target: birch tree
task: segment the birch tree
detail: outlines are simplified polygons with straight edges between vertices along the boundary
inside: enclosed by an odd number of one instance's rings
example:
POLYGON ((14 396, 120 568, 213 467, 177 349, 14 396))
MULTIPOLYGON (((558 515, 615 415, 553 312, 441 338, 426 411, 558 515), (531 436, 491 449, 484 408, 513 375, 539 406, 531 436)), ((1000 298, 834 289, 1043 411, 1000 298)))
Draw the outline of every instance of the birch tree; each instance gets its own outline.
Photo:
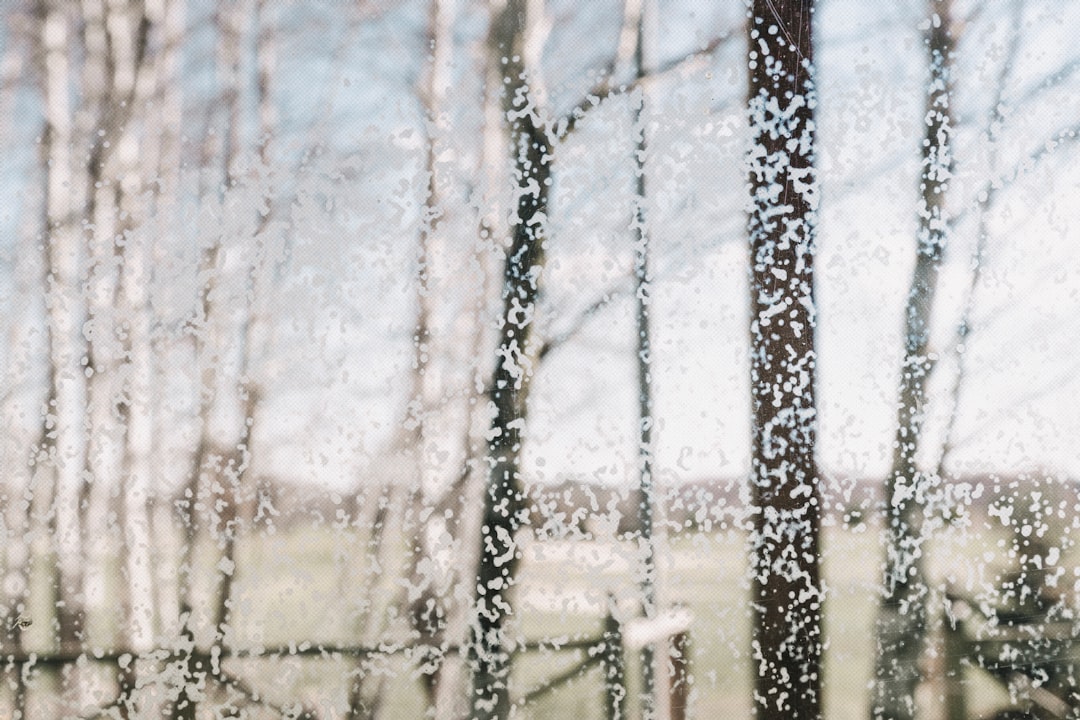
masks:
POLYGON ((78 289, 83 260, 75 215, 81 210, 83 181, 71 153, 75 138, 70 89, 73 81, 68 50, 73 37, 67 3, 43 1, 40 7, 41 53, 44 65, 42 75, 45 116, 42 151, 46 171, 45 224, 43 236, 49 363, 48 391, 42 414, 42 443, 33 464, 49 477, 43 483, 36 479, 34 484, 50 487, 52 509, 49 514, 49 534, 55 544, 54 586, 59 604, 57 608, 60 645, 72 645, 80 635, 82 585, 81 538, 78 490, 81 481, 83 448, 82 424, 87 380, 81 362, 87 351, 81 332, 87 310, 78 289))
POLYGON ((200 272, 205 279, 196 302, 191 336, 199 372, 197 411, 198 439, 193 449, 183 504, 184 540, 180 590, 180 623, 188 653, 183 684, 172 710, 174 719, 185 720, 196 717, 198 702, 210 686, 217 695, 234 680, 221 666, 208 667, 198 659, 197 643, 209 640, 213 653, 222 654, 233 641, 232 616, 238 567, 237 548, 241 533, 250 526, 256 489, 251 481, 252 448, 262 394, 256 358, 265 352, 268 335, 262 302, 261 265, 274 259, 236 250, 230 243, 258 238, 252 246, 264 248, 274 205, 270 197, 251 197, 261 189, 242 175, 250 155, 259 159, 252 172, 267 172, 276 116, 270 90, 274 65, 273 34, 264 0, 253 3, 221 3, 215 16, 218 33, 217 59, 223 80, 220 90, 223 110, 220 157, 208 156, 221 164, 209 172, 222 179, 220 205, 204 194, 203 202, 215 203, 219 225, 203 250, 200 272), (196 547, 208 537, 215 544, 215 561, 210 607, 197 608, 193 592, 196 547), (241 131, 248 84, 244 71, 243 48, 252 34, 255 48, 254 100, 258 139, 256 147, 249 147, 241 131), (227 266, 229 252, 240 257, 239 267, 227 266), (208 517, 197 518, 195 508, 208 507, 208 517), (209 627, 208 637, 196 629, 205 622, 209 627))
MULTIPOLYGON (((159 65, 148 55, 152 37, 159 29, 162 18, 142 3, 85 1, 82 6, 86 52, 83 84, 87 89, 86 102, 92 122, 88 175, 91 188, 87 211, 93 227, 87 277, 90 303, 89 346, 88 444, 85 477, 97 487, 86 489, 91 522, 83 529, 92 533, 103 530, 115 538, 120 569, 117 625, 119 644, 136 653, 149 650, 156 630, 149 549, 150 539, 146 509, 149 487, 152 424, 149 278, 153 249, 150 235, 140 232, 146 188, 141 163, 141 133, 153 132, 146 124, 147 106, 157 93, 159 65), (111 515, 104 508, 116 506, 115 527, 108 527, 111 515)), ((132 713, 137 664, 131 662, 117 665, 120 693, 116 704, 122 717, 132 713)))
MULTIPOLYGON (((55 587, 60 646, 69 653, 86 641, 86 594, 99 594, 109 552, 90 538, 103 537, 116 549, 124 580, 118 585, 116 633, 128 647, 145 646, 152 629, 152 602, 135 594, 148 589, 146 544, 144 509, 148 432, 145 407, 132 411, 147 395, 146 250, 132 235, 140 211, 139 136, 142 108, 156 87, 156 74, 145 58, 154 21, 134 2, 85 0, 79 4, 42 2, 40 8, 46 126, 42 142, 47 169, 45 259, 51 372, 42 445, 35 462, 55 470, 50 531, 58 540, 55 587), (82 73, 72 70, 71 48, 82 49, 82 73), (108 518, 111 506, 118 509, 115 522, 108 518)), ((132 664, 118 670, 123 696, 133 687, 132 664)))
POLYGON ((821 623, 824 595, 819 566, 820 491, 814 451, 817 430, 814 271, 817 182, 814 166, 815 106, 812 25, 814 6, 813 0, 754 0, 748 25, 750 146, 749 175, 751 198, 749 221, 751 276, 751 395, 753 411, 752 471, 753 527, 750 537, 753 607, 754 708, 759 718, 820 718, 823 644, 821 623))
MULTIPOLYGON (((441 504, 440 497, 464 490, 460 482, 454 482, 449 490, 440 486, 439 478, 430 478, 437 466, 430 461, 429 445, 434 439, 430 426, 438 409, 440 392, 447 395, 451 388, 437 386, 438 371, 433 366, 440 343, 433 330, 433 290, 440 273, 439 258, 446 255, 441 226, 445 212, 446 170, 440 165, 439 154, 446 141, 448 109, 446 103, 453 57, 453 26, 456 8, 453 0, 432 0, 429 9, 427 34, 431 52, 419 92, 427 133, 424 155, 424 204, 418 236, 416 301, 416 315, 413 340, 414 348, 410 401, 401 427, 415 473, 409 505, 418 515, 441 504)), ((411 622, 425 642, 435 644, 444 641, 448 618, 453 609, 440 589, 435 572, 438 541, 459 539, 439 518, 440 513, 432 513, 426 527, 419 527, 412 543, 409 573, 410 583, 405 602, 411 622)), ((431 708, 438 706, 441 659, 440 669, 425 676, 425 687, 431 708)))

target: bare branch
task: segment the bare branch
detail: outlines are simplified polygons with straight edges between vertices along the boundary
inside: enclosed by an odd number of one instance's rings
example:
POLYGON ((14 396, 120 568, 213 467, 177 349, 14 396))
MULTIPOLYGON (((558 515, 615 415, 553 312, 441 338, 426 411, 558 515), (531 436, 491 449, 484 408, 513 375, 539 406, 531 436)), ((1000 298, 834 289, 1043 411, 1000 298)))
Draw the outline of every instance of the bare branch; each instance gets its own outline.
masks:
POLYGON ((1035 149, 1031 151, 1027 159, 1017 164, 1011 172, 997 182, 1002 186, 1017 179, 1034 168, 1034 166, 1050 155, 1060 147, 1074 142, 1080 139, 1080 121, 1062 128, 1052 135, 1035 149))
MULTIPOLYGON (((537 362, 541 361, 549 354, 563 345, 577 335, 596 314, 631 289, 629 279, 625 279, 609 288, 578 314, 570 324, 561 332, 543 340, 537 353, 537 362)), ((479 390, 476 396, 481 397, 489 396, 491 387, 489 383, 484 383, 479 390)), ((439 406, 437 410, 446 406, 452 398, 447 397, 439 406)))
POLYGON ((1027 157, 1015 164, 1009 171, 998 175, 986 184, 983 191, 973 205, 951 217, 951 223, 956 224, 967 218, 971 211, 981 212, 996 200, 996 196, 1035 169, 1038 164, 1063 147, 1080 141, 1080 121, 1064 127, 1052 134, 1044 141, 1030 152, 1027 157))
MULTIPOLYGON (((1021 395, 1010 400, 1010 406, 1014 407, 1039 400, 1053 393, 1059 393, 1073 381, 1077 374, 1078 368, 1073 364, 1021 395)), ((984 420, 962 437, 953 441, 950 447, 951 452, 963 448, 979 438, 984 432, 993 427, 1000 418, 988 415, 984 420)))
MULTIPOLYGON (((221 671, 214 674, 214 678, 223 686, 231 689, 238 693, 244 702, 268 708, 282 717, 294 717, 295 708, 293 708, 270 701, 252 688, 245 682, 232 674, 221 671)), ((305 707, 301 707, 301 717, 311 717, 310 710, 305 707)))
MULTIPOLYGON (((955 331, 955 338, 951 349, 957 368, 956 376, 949 399, 950 409, 936 471, 937 476, 943 476, 944 468, 953 448, 953 436, 966 374, 964 352, 971 324, 978 287, 981 280, 989 234, 987 222, 988 211, 997 195, 992 184, 988 184, 983 191, 979 210, 976 245, 972 258, 972 270, 962 312, 955 331)), ((986 121, 985 132, 990 148, 992 166, 997 162, 996 142, 1003 119, 1003 96, 1021 44, 1020 20, 1023 10, 1022 0, 1014 0, 1013 9, 1014 30, 1005 58, 1000 67, 997 80, 996 94, 986 121)))
POLYGON ((613 301, 628 291, 630 287, 627 281, 623 280, 610 287, 577 315, 568 327, 561 332, 543 341, 538 354, 538 359, 542 360, 553 350, 559 347, 572 338, 601 310, 607 307, 613 301))
POLYGON ((1026 103, 1038 98, 1042 94, 1060 86, 1075 76, 1080 70, 1080 60, 1074 59, 1068 62, 1064 63, 1036 84, 1031 86, 1015 99, 1010 105, 1020 107, 1026 103))
POLYGON ((556 127, 556 136, 563 137, 575 131, 577 122, 586 116, 588 112, 610 97, 627 93, 637 88, 655 83, 669 75, 688 68, 707 59, 738 36, 735 32, 730 31, 719 35, 697 50, 661 64, 649 72, 626 83, 617 86, 613 84, 613 76, 620 58, 619 52, 614 56, 603 73, 602 78, 570 111, 559 120, 556 127))

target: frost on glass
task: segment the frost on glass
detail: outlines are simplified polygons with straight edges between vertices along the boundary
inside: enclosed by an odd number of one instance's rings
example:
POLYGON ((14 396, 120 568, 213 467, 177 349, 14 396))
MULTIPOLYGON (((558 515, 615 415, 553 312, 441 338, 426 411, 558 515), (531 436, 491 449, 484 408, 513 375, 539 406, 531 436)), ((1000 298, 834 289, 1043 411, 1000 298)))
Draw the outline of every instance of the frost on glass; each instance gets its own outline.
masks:
POLYGON ((1080 6, 1040 0, 758 1, 382 0, 15 0, 4 4, 0 37, 0 298, 0 418, 0 718, 440 718, 845 718, 901 720, 1080 717, 1080 453, 1076 242, 1080 59, 1072 41, 1080 6))

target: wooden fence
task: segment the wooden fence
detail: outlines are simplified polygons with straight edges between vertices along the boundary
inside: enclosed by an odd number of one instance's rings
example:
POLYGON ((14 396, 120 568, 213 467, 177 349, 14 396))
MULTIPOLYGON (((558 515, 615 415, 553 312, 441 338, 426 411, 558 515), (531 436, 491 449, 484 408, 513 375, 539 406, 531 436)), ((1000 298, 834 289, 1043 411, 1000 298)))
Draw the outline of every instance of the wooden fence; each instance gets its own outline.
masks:
POLYGON ((691 617, 688 611, 674 608, 651 618, 635 618, 622 624, 610 610, 604 620, 603 632, 600 636, 574 648, 564 644, 561 649, 586 649, 586 658, 522 696, 517 703, 527 705, 554 692, 567 683, 583 675, 595 666, 600 666, 604 685, 604 707, 606 720, 623 720, 627 717, 626 706, 626 656, 630 652, 636 651, 647 645, 651 646, 666 645, 666 652, 654 653, 654 657, 668 659, 667 673, 659 673, 658 688, 667 699, 666 703, 657 703, 658 717, 662 720, 686 720, 690 683, 690 642, 689 629, 691 617))
MULTIPOLYGON (((318 717, 312 711, 299 705, 280 705, 269 700, 241 678, 223 669, 221 661, 229 659, 283 659, 306 658, 330 660, 402 657, 419 664, 435 655, 464 657, 468 649, 459 646, 387 641, 371 646, 342 645, 302 642, 282 646, 239 648, 218 645, 208 650, 199 647, 185 634, 177 646, 136 654, 126 650, 69 648, 44 653, 16 652, 0 655, 4 670, 25 682, 34 671, 92 664, 127 667, 134 663, 154 666, 180 684, 204 687, 210 683, 229 690, 244 703, 265 707, 285 718, 318 717)), ((626 720, 626 655, 642 647, 666 645, 667 651, 654 656, 668 659, 668 672, 659 674, 668 702, 658 704, 659 720, 685 720, 690 683, 689 642, 690 614, 684 610, 672 610, 651 618, 635 618, 622 624, 609 609, 599 636, 586 639, 543 639, 519 644, 514 655, 546 651, 583 651, 586 658, 512 701, 523 708, 554 692, 598 666, 604 683, 604 715, 607 720, 626 720)), ((88 718, 111 716, 115 709, 131 710, 132 698, 122 691, 114 700, 82 716, 88 718)))
POLYGON ((1050 619, 1044 612, 1015 617, 1006 617, 954 593, 947 597, 944 627, 945 712, 947 720, 968 720, 967 675, 972 670, 981 670, 1010 691, 1010 696, 1017 699, 1017 707, 1001 713, 1001 717, 1028 717, 1040 720, 1079 719, 1080 710, 1080 621, 1050 619))

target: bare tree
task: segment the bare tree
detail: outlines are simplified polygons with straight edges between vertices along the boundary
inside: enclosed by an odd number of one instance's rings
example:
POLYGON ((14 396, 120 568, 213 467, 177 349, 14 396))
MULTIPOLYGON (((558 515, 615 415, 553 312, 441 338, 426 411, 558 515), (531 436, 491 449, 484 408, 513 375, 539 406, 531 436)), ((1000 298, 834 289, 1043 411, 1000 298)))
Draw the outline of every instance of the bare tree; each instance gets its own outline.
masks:
MULTIPOLYGON (((84 0, 82 7, 86 53, 83 84, 94 128, 86 128, 90 141, 88 172, 90 190, 87 212, 93 228, 88 269, 89 339, 88 447, 84 477, 95 485, 84 490, 90 520, 83 526, 87 548, 91 534, 102 530, 115 537, 119 566, 117 635, 119 644, 136 653, 151 649, 156 623, 150 565, 147 505, 152 425, 149 279, 153 249, 152 236, 140 232, 146 188, 141 170, 140 131, 146 129, 146 110, 159 85, 158 65, 149 55, 152 35, 158 31, 161 18, 141 3, 84 0), (115 528, 110 526, 108 508, 115 508, 115 528)), ((121 692, 115 705, 124 718, 132 712, 137 666, 134 662, 116 665, 121 692)))
MULTIPOLYGON (((238 347, 239 365, 229 389, 235 394, 238 426, 233 430, 236 440, 236 461, 225 472, 231 484, 224 499, 220 522, 221 544, 218 567, 222 569, 218 578, 213 621, 216 645, 222 646, 232 633, 229 626, 235 580, 239 571, 236 560, 236 547, 239 534, 251 525, 255 492, 250 479, 253 437, 258 425, 258 412, 263 392, 255 362, 267 349, 258 345, 260 339, 265 343, 268 339, 266 309, 257 307, 267 291, 259 281, 259 265, 270 260, 256 255, 249 258, 251 264, 245 271, 246 302, 236 335, 238 347)), ((255 36, 256 58, 255 101, 259 124, 258 153, 263 166, 257 170, 267 171, 276 117, 271 90, 274 62, 274 31, 266 16, 266 0, 257 0, 254 9, 253 28, 255 36)), ((252 237, 259 238, 267 231, 274 206, 271 198, 260 198, 265 208, 253 212, 252 237)), ((230 32, 223 33, 223 43, 237 43, 242 27, 238 19, 232 19, 230 32)), ((239 141, 235 139, 236 149, 227 162, 235 163, 240 153, 239 141)), ((230 137, 238 131, 230 127, 230 137)), ((230 123, 239 119, 231 114, 230 123)))
MULTIPOLYGON (((641 548, 639 581, 645 617, 654 617, 657 611, 656 564, 656 548, 653 536, 655 499, 653 418, 651 301, 653 292, 649 252, 650 237, 647 216, 648 195, 646 165, 648 146, 646 112, 646 89, 642 81, 648 76, 646 51, 647 29, 655 10, 647 0, 628 0, 624 4, 624 37, 620 45, 627 45, 626 34, 633 37, 633 63, 635 80, 639 85, 634 127, 636 138, 634 152, 636 178, 631 226, 634 248, 635 322, 638 415, 638 520, 641 548)), ((643 718, 649 720, 656 716, 657 707, 654 646, 647 643, 641 649, 642 681, 641 701, 643 718)))
MULTIPOLYGON (((189 321, 197 374, 197 415, 198 439, 193 449, 183 497, 179 505, 184 536, 179 571, 179 622, 188 653, 182 684, 172 708, 172 720, 195 720, 198 702, 207 688, 208 670, 198 659, 197 644, 204 639, 195 634, 198 624, 193 590, 196 550, 204 532, 217 538, 221 546, 227 546, 235 499, 236 481, 247 459, 226 443, 214 425, 215 410, 221 406, 230 383, 227 376, 226 347, 229 335, 228 306, 223 289, 223 237, 214 237, 203 247, 199 271, 205 282, 200 284, 193 314, 189 321), (206 504, 217 511, 207 518, 200 520, 195 509, 207 501, 206 493, 215 493, 220 501, 206 504)), ((220 3, 215 17, 218 33, 218 61, 223 77, 220 102, 225 114, 220 176, 226 192, 233 188, 236 177, 240 139, 240 73, 242 29, 244 18, 244 3, 220 3)), ((216 601, 211 610, 212 642, 218 643, 224 620, 222 606, 222 573, 227 578, 235 569, 224 563, 218 571, 216 601)), ((207 143, 203 160, 208 165, 215 155, 207 143)), ((246 446, 246 426, 241 441, 241 447, 246 446)))
MULTIPOLYGON (((40 296, 41 259, 37 248, 25 242, 12 264, 16 282, 13 293, 23 311, 11 317, 7 340, 8 354, 4 369, 4 387, 0 401, 0 413, 6 430, 0 450, 4 479, 3 487, 7 497, 0 520, 5 531, 3 557, 3 581, 8 597, 0 627, 0 645, 9 653, 20 656, 26 651, 22 631, 34 622, 31 611, 31 584, 34 559, 40 552, 42 528, 40 498, 33 485, 35 452, 42 444, 43 426, 26 427, 26 418, 34 418, 41 401, 37 391, 41 384, 40 368, 36 362, 42 349, 33 340, 37 327, 34 300, 40 296)), ((27 685, 23 664, 17 663, 10 666, 13 709, 25 718, 27 685)))
MULTIPOLYGON (((181 169, 181 139, 184 101, 181 73, 181 51, 186 31, 187 0, 170 0, 148 6, 159 34, 159 48, 153 59, 157 81, 154 113, 147 120, 158 132, 145 133, 142 178, 154 180, 141 225, 144 231, 159 239, 159 246, 177 235, 175 219, 177 214, 181 169)), ((179 617, 180 596, 177 581, 174 535, 173 510, 167 502, 157 474, 152 473, 145 478, 147 485, 147 533, 155 539, 149 545, 149 566, 154 571, 152 605, 156 614, 155 631, 165 630, 179 617)), ((163 438, 167 426, 165 393, 160 390, 167 362, 177 348, 171 338, 156 326, 157 317, 151 317, 145 373, 151 383, 146 389, 149 394, 150 437, 145 450, 150 466, 164 462, 163 438)))
POLYGON ((76 138, 71 99, 73 76, 68 48, 73 42, 71 7, 66 3, 44 0, 38 6, 45 121, 41 150, 46 174, 42 240, 48 355, 47 397, 42 409, 41 443, 34 457, 34 485, 48 488, 48 523, 55 610, 60 648, 71 648, 82 636, 84 571, 80 502, 85 441, 82 431, 86 397, 86 376, 82 361, 88 350, 80 332, 86 320, 86 304, 78 289, 84 261, 77 220, 85 198, 85 178, 73 154, 76 138))
MULTIPOLYGON (((985 268, 988 264, 991 233, 989 219, 998 202, 1014 182, 1032 171, 1065 145, 1075 143, 1078 136, 1073 127, 1057 133, 1032 146, 1034 150, 1009 172, 1002 172, 999 151, 1010 118, 1023 114, 1013 113, 1013 104, 1034 102, 1080 70, 1080 61, 1074 60, 1034 83, 1022 93, 1009 92, 1015 80, 1016 68, 1025 35, 1024 13, 1027 6, 1022 0, 1014 0, 1010 9, 1009 25, 1012 33, 1001 60, 994 93, 981 132, 987 147, 987 160, 990 176, 982 186, 970 211, 976 214, 974 222, 975 246, 970 258, 970 276, 950 349, 956 368, 935 476, 944 477, 954 452, 961 443, 955 434, 962 396, 971 379, 966 353, 977 325, 976 310, 979 291, 985 268)), ((967 213, 963 211, 955 213, 953 227, 958 226, 967 213)))
POLYGON ((223 217, 235 240, 255 239, 240 268, 225 267, 226 237, 224 232, 204 249, 200 271, 207 279, 198 298, 192 336, 200 370, 198 413, 199 437, 192 454, 183 507, 184 540, 180 610, 180 620, 189 652, 184 684, 173 707, 173 718, 194 718, 202 685, 211 684, 219 694, 243 685, 220 666, 208 667, 200 662, 196 644, 204 640, 196 632, 198 612, 192 594, 195 548, 207 536, 214 541, 216 554, 212 599, 208 611, 210 653, 223 654, 234 641, 232 618, 236 581, 241 572, 236 554, 240 537, 252 525, 256 489, 251 479, 254 437, 258 428, 263 391, 257 362, 267 351, 270 341, 262 266, 275 260, 262 251, 274 209, 273 198, 250 196, 262 190, 243 173, 250 157, 256 159, 253 175, 268 171, 276 120, 271 88, 275 62, 275 37, 265 0, 252 3, 221 3, 215 19, 218 31, 218 60, 224 79, 221 89, 223 124, 220 169, 224 199, 250 197, 253 203, 236 203, 247 210, 231 223, 223 217), (254 95, 258 135, 255 146, 249 148, 241 132, 246 83, 242 53, 249 35, 254 35, 255 62, 254 95), (201 525, 193 510, 202 499, 209 499, 210 514, 201 525))
MULTIPOLYGON (((439 272, 438 261, 442 244, 439 238, 441 222, 445 213, 444 202, 445 180, 440 177, 439 154, 446 130, 446 97, 453 54, 454 3, 448 0, 432 0, 429 8, 428 38, 431 55, 419 93, 424 111, 427 136, 424 160, 426 184, 418 238, 416 304, 416 316, 413 340, 414 350, 410 399, 401 428, 400 442, 407 446, 415 473, 409 504, 418 514, 439 504, 439 495, 447 493, 445 488, 435 489, 428 453, 428 444, 431 439, 430 424, 437 409, 440 388, 436 387, 433 360, 437 352, 437 340, 433 334, 433 287, 439 272)), ((413 627, 431 647, 444 640, 448 615, 451 610, 429 570, 438 551, 426 527, 419 527, 412 539, 409 573, 410 584, 404 599, 413 627)), ((431 708, 437 705, 440 671, 425 675, 425 686, 431 708)))
MULTIPOLYGON (((139 150, 145 106, 158 87, 157 65, 146 60, 156 19, 145 5, 126 0, 83 0, 78 3, 40 2, 42 77, 47 121, 42 143, 46 170, 46 232, 44 237, 50 368, 43 438, 36 460, 39 467, 55 469, 50 531, 58 540, 55 587, 58 593, 56 608, 62 652, 71 652, 87 640, 85 595, 91 586, 101 587, 106 573, 118 571, 115 626, 117 640, 131 649, 147 648, 154 624, 151 592, 145 510, 148 471, 150 359, 147 286, 150 246, 135 233, 141 218, 143 190, 139 150), (82 58, 81 74, 72 70, 72 57, 82 58), (118 567, 113 567, 108 545, 117 551, 118 567)), ((117 669, 123 698, 134 686, 134 663, 117 669)), ((126 700, 117 704, 123 715, 130 709, 126 700)))
POLYGON ((926 477, 920 472, 916 460, 933 360, 929 351, 931 314, 949 227, 945 206, 949 175, 953 166, 951 89, 952 81, 953 30, 951 0, 931 0, 924 39, 929 65, 919 191, 916 261, 904 313, 904 354, 902 364, 893 459, 886 482, 886 554, 884 588, 877 624, 877 653, 875 667, 875 693, 870 716, 890 720, 912 719, 916 712, 915 692, 920 679, 919 661, 926 635, 928 587, 923 564, 923 513, 926 500, 926 477))
MULTIPOLYGON (((542 275, 546 257, 545 236, 553 156, 558 133, 571 133, 583 117, 607 97, 643 86, 646 80, 656 78, 718 48, 730 35, 720 35, 701 50, 655 70, 640 70, 630 84, 614 86, 611 74, 634 54, 635 36, 641 34, 631 20, 608 71, 596 86, 565 116, 554 123, 547 116, 539 63, 547 30, 543 3, 535 0, 508 0, 492 3, 492 18, 489 33, 489 62, 502 81, 503 110, 513 163, 516 207, 511 214, 512 238, 505 255, 495 370, 487 392, 494 417, 491 421, 486 459, 487 481, 484 498, 476 586, 477 598, 469 645, 473 679, 472 716, 476 718, 502 718, 509 712, 508 680, 511 649, 504 628, 511 611, 510 593, 515 583, 519 553, 515 535, 527 519, 519 461, 527 418, 529 387, 543 357, 582 326, 585 319, 607 303, 607 297, 592 304, 567 333, 552 339, 540 338, 536 328, 542 275)), ((635 266, 647 282, 647 265, 638 249, 635 266)))
POLYGON ((754 0, 747 29, 750 75, 748 96, 751 136, 749 177, 752 196, 749 224, 751 275, 751 395, 754 415, 751 483, 754 508, 750 545, 753 593, 753 656, 756 662, 754 704, 758 718, 821 718, 823 589, 819 566, 820 491, 815 458, 816 431, 815 378, 816 373, 814 276, 815 232, 818 197, 814 158, 813 0, 754 0))
POLYGON ((477 595, 470 648, 473 667, 472 716, 478 720, 506 717, 509 711, 508 683, 511 653, 505 631, 520 553, 515 536, 523 521, 522 485, 520 475, 520 457, 527 415, 527 402, 539 349, 534 333, 541 278, 545 261, 546 210, 551 176, 552 144, 540 107, 542 92, 536 66, 543 43, 542 2, 509 0, 495 8, 489 35, 490 62, 501 63, 505 83, 503 102, 513 159, 517 200, 510 245, 506 250, 499 335, 494 373, 488 396, 494 408, 487 459, 490 469, 484 498, 480 556, 476 581, 477 595))

